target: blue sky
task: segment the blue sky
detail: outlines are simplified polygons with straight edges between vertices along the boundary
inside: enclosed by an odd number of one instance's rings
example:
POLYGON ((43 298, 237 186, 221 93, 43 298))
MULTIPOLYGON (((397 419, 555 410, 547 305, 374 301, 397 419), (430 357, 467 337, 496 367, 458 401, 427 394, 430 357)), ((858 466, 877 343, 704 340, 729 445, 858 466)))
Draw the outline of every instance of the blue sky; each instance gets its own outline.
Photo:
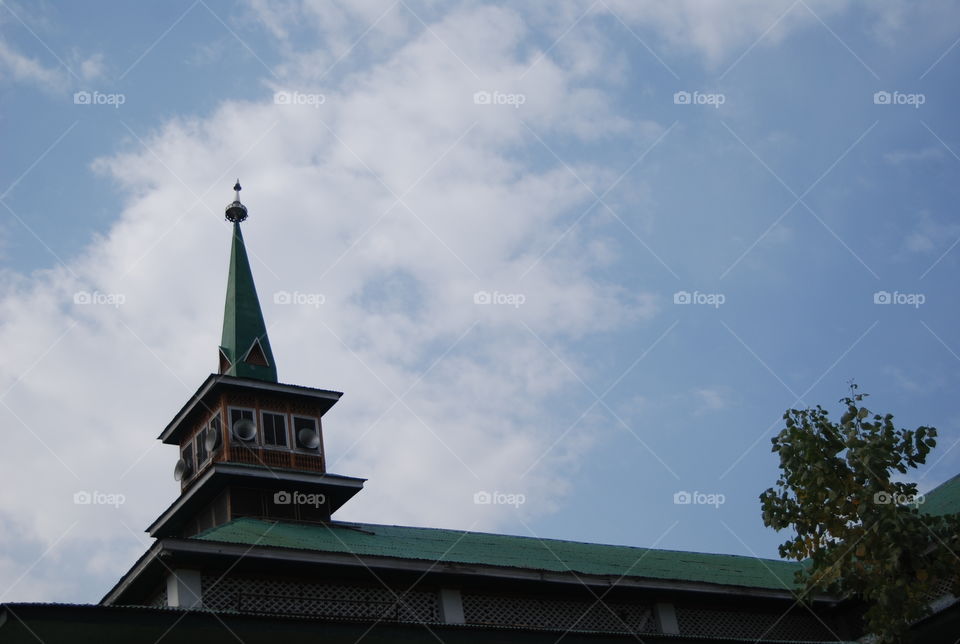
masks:
POLYGON ((770 442, 785 408, 819 404, 835 409, 851 377, 903 426, 934 425, 941 442, 918 477, 924 491, 960 472, 960 420, 949 394, 960 386, 960 335, 956 292, 960 156, 958 9, 955 3, 861 2, 553 2, 517 8, 507 3, 206 1, 147 3, 3 3, 0 7, 0 338, 0 415, 8 442, 0 470, 0 599, 95 601, 150 543, 141 530, 175 498, 174 452, 154 441, 163 426, 216 364, 230 236, 221 214, 238 175, 251 216, 243 226, 282 381, 346 391, 324 423, 329 463, 335 472, 369 478, 366 490, 338 514, 344 519, 530 534, 546 537, 773 557, 782 536, 762 526, 757 496, 777 478, 770 442), (476 505, 472 495, 481 490, 525 495, 522 506, 476 505), (74 492, 123 494, 121 507, 75 505, 74 492), (720 506, 674 504, 679 491, 724 495, 720 506))

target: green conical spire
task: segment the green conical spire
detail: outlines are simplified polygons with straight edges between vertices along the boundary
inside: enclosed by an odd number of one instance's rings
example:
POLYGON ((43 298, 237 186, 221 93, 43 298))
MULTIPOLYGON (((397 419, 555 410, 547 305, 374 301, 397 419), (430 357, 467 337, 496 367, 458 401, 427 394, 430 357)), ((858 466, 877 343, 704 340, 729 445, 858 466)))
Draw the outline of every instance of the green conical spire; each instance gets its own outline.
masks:
POLYGON ((277 372, 239 223, 246 219, 247 211, 239 199, 240 183, 235 184, 235 201, 226 207, 226 218, 233 223, 233 236, 220 351, 220 373, 233 376, 251 378, 277 383, 277 372))

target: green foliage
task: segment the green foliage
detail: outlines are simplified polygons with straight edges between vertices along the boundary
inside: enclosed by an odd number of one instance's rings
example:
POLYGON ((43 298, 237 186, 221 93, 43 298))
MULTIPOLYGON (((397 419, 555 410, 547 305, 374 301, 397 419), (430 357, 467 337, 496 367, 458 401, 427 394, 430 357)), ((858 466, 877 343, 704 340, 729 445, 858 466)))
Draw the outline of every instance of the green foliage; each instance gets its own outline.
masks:
POLYGON ((784 413, 785 428, 771 441, 780 458, 780 475, 775 486, 760 495, 764 524, 778 531, 791 527, 795 535, 779 546, 780 556, 809 563, 798 575, 806 599, 814 591, 861 599, 865 607, 865 629, 884 642, 903 642, 910 624, 927 614, 931 591, 944 580, 954 580, 954 594, 960 594, 960 548, 956 539, 960 532, 960 514, 943 517, 921 514, 922 498, 917 495, 916 483, 895 482, 890 479, 922 464, 936 443, 936 428, 923 426, 914 430, 896 429, 891 414, 876 415, 862 405, 866 394, 857 393, 857 385, 851 384, 850 395, 842 400, 846 410, 836 424, 822 407, 802 410, 791 409, 784 413))

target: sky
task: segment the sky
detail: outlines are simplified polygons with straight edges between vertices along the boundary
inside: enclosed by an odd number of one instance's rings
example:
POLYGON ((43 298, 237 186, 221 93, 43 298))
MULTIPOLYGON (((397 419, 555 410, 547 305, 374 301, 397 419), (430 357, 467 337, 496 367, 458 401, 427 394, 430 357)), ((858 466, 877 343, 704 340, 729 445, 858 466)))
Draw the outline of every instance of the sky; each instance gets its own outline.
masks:
POLYGON ((346 392, 323 421, 329 471, 368 479, 364 490, 334 516, 342 520, 449 528, 772 558, 787 536, 762 526, 759 497, 777 478, 778 462, 770 447, 785 410, 821 404, 835 413, 853 378, 875 411, 894 414, 899 427, 938 427, 939 445, 912 478, 925 492, 960 472, 960 417, 950 393, 960 390, 960 310, 958 305, 960 161, 960 6, 946 1, 740 0, 490 2, 258 0, 31 2, 0 0, 0 295, 0 601, 96 602, 151 544, 144 530, 176 497, 175 450, 155 438, 217 364, 231 231, 222 214, 239 176, 250 218, 242 225, 281 381, 346 392))

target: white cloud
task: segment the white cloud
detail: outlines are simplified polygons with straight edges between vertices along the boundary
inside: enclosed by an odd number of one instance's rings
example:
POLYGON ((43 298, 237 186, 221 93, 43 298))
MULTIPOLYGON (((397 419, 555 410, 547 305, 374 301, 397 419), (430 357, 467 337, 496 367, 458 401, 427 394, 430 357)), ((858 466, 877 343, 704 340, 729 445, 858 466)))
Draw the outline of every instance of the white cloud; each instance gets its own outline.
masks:
POLYGON ((950 245, 954 243, 960 234, 960 225, 938 221, 929 212, 923 211, 916 216, 917 222, 913 229, 907 233, 904 239, 904 245, 908 251, 916 253, 927 253, 940 252, 950 245))
POLYGON ((703 387, 694 390, 695 397, 698 401, 701 413, 720 410, 725 408, 729 405, 730 392, 727 387, 718 386, 716 387, 703 387))
POLYGON ((883 154, 883 159, 887 162, 893 165, 897 165, 935 160, 939 160, 945 157, 942 148, 933 146, 929 146, 924 148, 906 150, 897 150, 883 154))
POLYGON ((653 0, 607 0, 603 6, 629 25, 643 29, 641 36, 645 40, 653 34, 654 44, 666 45, 668 51, 659 54, 677 52, 698 54, 711 68, 732 62, 758 40, 765 46, 778 43, 790 30, 817 21, 810 9, 823 17, 842 11, 848 3, 810 0, 806 3, 810 10, 792 0, 679 0, 672 2, 657 2, 653 0))
MULTIPOLYGON (((924 386, 914 378, 912 378, 902 368, 892 365, 888 365, 883 368, 883 373, 897 383, 904 390, 913 393, 919 393, 925 390, 924 386)), ((927 385, 928 389, 933 387, 927 385)))
MULTIPOLYGON (((530 3, 513 9, 537 37, 538 47, 527 50, 526 63, 533 65, 545 57, 554 59, 572 74, 614 78, 626 72, 623 54, 612 47, 612 33, 625 31, 620 21, 667 63, 677 54, 697 54, 711 67, 730 62, 759 40, 763 47, 779 43, 791 30, 818 23, 817 17, 826 18, 845 11, 851 0, 809 0, 803 5, 790 0, 677 0, 669 3, 652 0, 607 0, 601 4, 590 0, 559 0, 548 3, 530 3)), ((251 16, 290 51, 290 61, 281 68, 281 77, 291 72, 306 76, 311 70, 315 79, 349 51, 380 57, 403 43, 437 12, 438 2, 393 3, 388 0, 368 0, 360 2, 305 0, 286 2, 279 0, 250 0, 251 16), (312 35, 312 42, 323 42, 323 47, 296 49, 306 30, 312 35)), ((460 55, 462 42, 437 34, 450 48, 460 55)), ((883 19, 883 12, 876 8, 878 25, 883 19)))
POLYGON ((891 45, 907 30, 922 21, 924 27, 942 31, 942 17, 947 8, 942 1, 933 9, 908 5, 900 0, 882 3, 866 2, 856 3, 851 0, 807 0, 803 3, 792 0, 675 0, 668 2, 653 0, 606 0, 599 4, 589 0, 565 0, 527 9, 537 24, 542 25, 551 39, 550 44, 561 51, 570 43, 576 43, 579 33, 588 30, 591 21, 601 16, 609 17, 611 30, 620 30, 620 20, 672 69, 676 67, 676 55, 692 54, 699 57, 709 68, 718 69, 731 64, 750 49, 757 55, 765 48, 779 44, 792 33, 808 27, 823 29, 820 20, 830 25, 830 18, 843 14, 854 3, 864 12, 861 18, 878 38, 891 45))
POLYGON ((103 77, 105 70, 104 55, 99 53, 84 58, 81 54, 77 54, 78 60, 77 66, 79 70, 79 76, 85 81, 95 80, 103 77))
POLYGON ((33 84, 45 89, 65 89, 67 79, 63 70, 56 67, 47 67, 36 59, 25 55, 16 50, 8 43, 0 40, 0 77, 10 81, 28 83, 33 84))
POLYGON ((82 81, 90 81, 102 78, 104 71, 104 59, 102 53, 84 57, 76 51, 73 56, 76 72, 55 60, 56 64, 47 65, 35 58, 26 55, 17 50, 7 42, 0 40, 0 81, 30 84, 50 92, 65 93, 70 91, 82 81))

